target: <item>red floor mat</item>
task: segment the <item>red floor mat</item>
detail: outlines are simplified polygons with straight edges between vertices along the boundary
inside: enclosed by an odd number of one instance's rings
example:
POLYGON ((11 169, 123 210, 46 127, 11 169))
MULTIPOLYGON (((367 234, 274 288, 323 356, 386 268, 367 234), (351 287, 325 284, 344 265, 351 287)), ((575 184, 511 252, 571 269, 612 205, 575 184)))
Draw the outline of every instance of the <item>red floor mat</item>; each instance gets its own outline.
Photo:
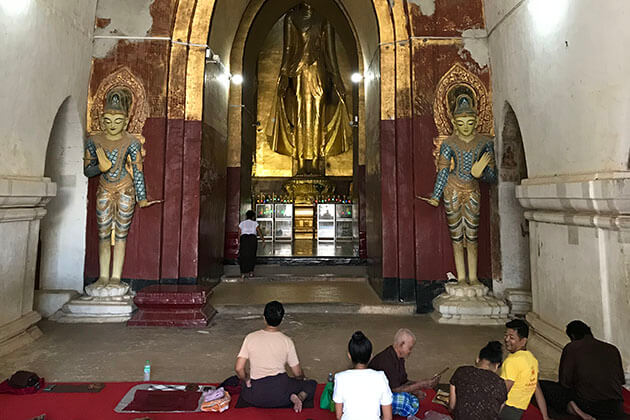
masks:
MULTIPOLYGON (((18 395, 0 394, 0 420, 28 420, 43 413, 47 414, 47 420, 79 420, 134 419, 144 416, 140 413, 118 414, 113 411, 116 406, 129 389, 139 383, 107 383, 104 389, 98 393, 51 393, 41 392, 30 395, 18 395)), ((223 420, 309 420, 335 420, 334 414, 318 408, 319 399, 324 385, 318 385, 315 400, 315 408, 303 410, 300 414, 293 413, 291 409, 258 409, 254 408, 234 409, 237 398, 232 399, 231 408, 222 414, 211 413, 181 413, 147 414, 153 420, 178 419, 192 417, 219 417, 223 420)), ((422 402, 419 415, 429 410, 447 413, 444 407, 430 403, 434 393, 429 389, 427 399, 422 402)), ((538 410, 531 405, 522 420, 538 420, 542 418, 538 410)), ((627 400, 630 395, 626 390, 624 393, 627 400)))

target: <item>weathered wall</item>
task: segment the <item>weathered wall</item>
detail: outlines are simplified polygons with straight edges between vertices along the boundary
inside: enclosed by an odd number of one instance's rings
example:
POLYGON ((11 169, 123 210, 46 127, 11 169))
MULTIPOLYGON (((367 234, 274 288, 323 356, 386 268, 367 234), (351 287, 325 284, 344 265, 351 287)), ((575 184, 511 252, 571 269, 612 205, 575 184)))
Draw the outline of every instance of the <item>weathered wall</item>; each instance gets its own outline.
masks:
POLYGON ((619 51, 619 40, 628 38, 630 31, 625 21, 630 11, 630 5, 622 0, 602 2, 592 0, 524 1, 487 0, 485 4, 493 75, 495 113, 498 123, 502 124, 504 103, 509 103, 517 116, 524 144, 528 176, 515 191, 529 219, 531 272, 534 309, 528 316, 537 332, 558 347, 567 342, 562 331, 567 322, 578 317, 592 326, 595 335, 618 345, 624 354, 626 365, 630 360, 630 337, 624 332, 630 330, 630 285, 627 256, 628 228, 625 215, 630 211, 628 185, 628 155, 630 139, 626 134, 628 85, 627 81, 630 59, 619 51))
MULTIPOLYGON (((79 106, 71 112, 84 115, 90 64, 91 38, 96 0, 56 2, 24 0, 20 2, 0 2, 0 47, 3 52, 0 89, 0 128, 3 133, 0 143, 0 235, 3 241, 0 253, 0 355, 32 340, 39 331, 31 327, 40 318, 33 310, 33 295, 40 219, 46 214, 44 206, 56 193, 55 184, 43 177, 48 143, 55 116, 65 99, 70 96, 79 106)), ((75 147, 84 144, 80 136, 73 139, 75 147)))

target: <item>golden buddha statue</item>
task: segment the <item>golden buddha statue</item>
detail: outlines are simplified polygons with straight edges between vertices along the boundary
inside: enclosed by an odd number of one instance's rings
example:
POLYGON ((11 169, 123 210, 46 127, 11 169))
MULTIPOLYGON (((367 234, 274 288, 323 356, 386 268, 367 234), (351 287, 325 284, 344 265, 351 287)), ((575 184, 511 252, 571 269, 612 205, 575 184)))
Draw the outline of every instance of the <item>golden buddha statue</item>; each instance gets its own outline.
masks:
POLYGON ((442 142, 438 162, 438 174, 431 198, 417 197, 436 207, 439 205, 439 200, 443 196, 449 230, 452 242, 458 282, 463 286, 466 281, 466 256, 468 265, 468 279, 471 286, 479 284, 477 273, 478 252, 477 237, 479 225, 480 203, 479 180, 491 183, 495 182, 497 175, 494 153, 494 145, 491 139, 476 132, 478 116, 472 96, 467 94, 461 94, 456 97, 452 121, 454 133, 442 142), (464 247, 468 255, 464 256, 464 247))
POLYGON ((142 147, 141 142, 126 131, 128 124, 132 98, 131 92, 125 88, 114 88, 106 94, 104 110, 101 116, 101 132, 89 138, 85 147, 84 166, 84 174, 88 177, 100 176, 96 199, 96 212, 99 235, 99 278, 95 284, 85 288, 89 295, 97 287, 122 288, 121 277, 125 254, 126 240, 134 212, 136 202, 142 207, 147 207, 160 201, 147 201, 143 166, 142 147), (111 276, 110 271, 111 249, 112 241, 114 246, 111 276))
POLYGON ((297 165, 297 174, 324 174, 324 158, 344 153, 352 147, 352 131, 349 123, 350 119, 345 100, 345 89, 339 72, 335 44, 335 33, 330 23, 318 15, 308 3, 302 3, 288 12, 284 19, 284 45, 282 63, 277 83, 276 92, 265 133, 272 151, 292 157, 297 165))

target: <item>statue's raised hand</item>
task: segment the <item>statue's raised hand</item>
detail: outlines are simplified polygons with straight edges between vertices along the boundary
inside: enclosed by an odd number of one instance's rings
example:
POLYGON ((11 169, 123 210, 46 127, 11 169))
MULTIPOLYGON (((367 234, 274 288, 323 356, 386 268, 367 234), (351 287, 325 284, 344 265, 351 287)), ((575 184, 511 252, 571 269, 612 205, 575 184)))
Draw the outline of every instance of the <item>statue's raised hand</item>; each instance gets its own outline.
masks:
POLYGON ((491 155, 489 152, 485 152, 479 159, 478 161, 474 163, 471 169, 471 173, 475 178, 479 178, 490 161, 491 159, 491 155))
POLYGON ((98 160, 99 170, 102 172, 107 172, 112 166, 112 164, 105 152, 101 147, 100 147, 96 149, 97 158, 98 160))

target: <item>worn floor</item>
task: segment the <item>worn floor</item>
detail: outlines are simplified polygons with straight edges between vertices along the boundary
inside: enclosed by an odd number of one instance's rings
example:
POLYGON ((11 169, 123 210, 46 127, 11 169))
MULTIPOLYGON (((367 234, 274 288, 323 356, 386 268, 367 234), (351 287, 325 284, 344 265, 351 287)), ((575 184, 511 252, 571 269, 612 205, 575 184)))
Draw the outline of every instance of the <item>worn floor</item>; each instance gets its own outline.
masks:
MULTIPOLYGON (((150 360, 152 367, 152 380, 194 382, 200 381, 213 382, 220 381, 233 374, 233 365, 244 335, 263 326, 262 318, 258 316, 239 316, 217 315, 206 329, 128 328, 123 324, 96 325, 84 324, 60 324, 43 320, 39 325, 45 335, 31 346, 0 358, 0 378, 5 378, 18 369, 32 370, 50 381, 131 381, 142 380, 144 361, 150 360)), ((473 363, 480 348, 490 340, 503 338, 503 327, 442 326, 435 323, 428 315, 396 316, 387 315, 287 314, 282 325, 283 330, 294 339, 303 368, 308 376, 319 381, 325 381, 328 373, 346 369, 349 365, 346 354, 348 341, 354 330, 362 330, 372 341, 378 351, 389 345, 397 328, 406 327, 414 331, 419 340, 407 363, 410 378, 427 377, 447 366, 452 369, 441 379, 447 381, 456 366, 473 363)))
POLYGON ((351 303, 365 305, 376 305, 381 304, 381 300, 371 286, 365 280, 358 279, 342 281, 337 280, 277 281, 260 280, 241 282, 223 282, 214 287, 211 302, 214 306, 227 305, 236 305, 246 303, 250 305, 261 305, 273 300, 278 300, 284 303, 351 303))

